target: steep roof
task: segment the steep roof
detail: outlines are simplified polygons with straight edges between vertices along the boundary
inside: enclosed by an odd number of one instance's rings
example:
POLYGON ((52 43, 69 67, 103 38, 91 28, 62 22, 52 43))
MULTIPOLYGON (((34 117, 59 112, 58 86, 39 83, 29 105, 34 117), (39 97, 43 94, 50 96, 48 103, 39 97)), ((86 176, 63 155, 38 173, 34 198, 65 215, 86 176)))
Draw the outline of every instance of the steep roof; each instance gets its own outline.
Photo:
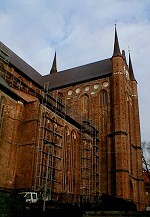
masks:
POLYGON ((81 66, 73 68, 55 73, 50 74, 43 77, 43 82, 49 82, 49 86, 51 90, 52 89, 64 87, 79 83, 85 82, 91 80, 97 79, 98 78, 110 76, 112 72, 111 62, 110 58, 108 59, 107 59, 99 61, 81 66))
POLYGON ((26 76, 28 77, 41 86, 42 86, 42 75, 40 74, 28 64, 17 55, 5 45, 1 42, 0 41, 0 46, 1 50, 5 52, 9 57, 9 63, 16 67, 17 69, 26 76))
MULTIPOLYGON (((11 50, 1 42, 0 43, 0 48, 9 55, 10 59, 9 60, 10 64, 11 64, 18 69, 19 69, 20 73, 22 73, 33 81, 35 82, 42 87, 44 86, 44 83, 49 82, 49 86, 51 90, 52 89, 60 88, 68 86, 79 83, 85 82, 91 80, 97 79, 98 78, 110 76, 112 72, 111 62, 110 58, 92 63, 69 69, 58 72, 56 70, 55 73, 51 73, 45 76, 43 76, 40 74, 23 60, 11 50)), ((56 61, 56 55, 53 60, 56 61)))

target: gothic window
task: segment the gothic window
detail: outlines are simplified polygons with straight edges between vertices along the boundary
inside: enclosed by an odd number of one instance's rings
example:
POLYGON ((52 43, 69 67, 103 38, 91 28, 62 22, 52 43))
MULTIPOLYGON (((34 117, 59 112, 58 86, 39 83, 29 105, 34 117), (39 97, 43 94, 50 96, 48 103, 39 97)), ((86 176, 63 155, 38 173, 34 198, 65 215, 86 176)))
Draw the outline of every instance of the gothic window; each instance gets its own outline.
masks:
POLYGON ((86 94, 84 94, 81 98, 81 113, 84 114, 88 115, 89 111, 89 96, 86 94))
POLYGON ((54 117, 53 116, 51 125, 52 135, 52 142, 56 144, 58 143, 58 138, 56 134, 57 130, 57 126, 58 127, 56 122, 56 118, 54 117))
POLYGON ((108 101, 108 99, 107 92, 104 90, 103 90, 100 95, 100 106, 104 106, 107 105, 108 101))
POLYGON ((70 154, 70 168, 71 172, 70 185, 69 191, 73 193, 73 191, 75 183, 74 184, 75 178, 75 157, 76 141, 76 135, 75 131, 72 131, 71 137, 71 141, 70 154))
POLYGON ((43 117, 42 122, 42 126, 44 126, 40 129, 42 129, 41 134, 42 132, 44 137, 47 141, 48 135, 48 129, 47 131, 48 127, 49 121, 46 117, 48 116, 48 113, 47 112, 43 112, 42 117, 43 117), (43 132, 43 130, 44 130, 44 131, 43 132))
POLYGON ((63 157, 63 172, 64 170, 63 175, 63 190, 65 190, 66 192, 69 181, 68 173, 69 169, 69 159, 70 157, 68 152, 69 150, 70 136, 70 132, 68 127, 65 127, 64 134, 64 142, 63 157))
POLYGON ((102 90, 100 94, 100 114, 101 112, 100 119, 100 124, 101 138, 104 139, 107 131, 107 117, 108 119, 107 115, 107 111, 108 97, 107 91, 103 90, 102 90))
POLYGON ((57 104, 57 108, 60 110, 64 109, 63 108, 63 94, 59 92, 58 95, 57 104))

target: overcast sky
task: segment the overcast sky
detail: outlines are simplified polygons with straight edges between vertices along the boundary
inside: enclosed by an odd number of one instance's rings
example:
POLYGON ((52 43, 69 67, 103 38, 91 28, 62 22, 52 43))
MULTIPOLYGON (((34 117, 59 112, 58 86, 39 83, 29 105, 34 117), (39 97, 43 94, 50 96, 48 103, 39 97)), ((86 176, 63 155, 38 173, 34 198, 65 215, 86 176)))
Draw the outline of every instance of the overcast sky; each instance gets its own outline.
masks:
POLYGON ((121 50, 124 49, 128 57, 128 48, 129 46, 135 76, 138 82, 139 102, 142 140, 150 141, 150 0, 0 0, 0 40, 40 73, 44 75, 49 73, 52 63, 55 51, 56 49, 57 57, 57 63, 58 71, 69 68, 97 61, 111 57, 113 52, 114 32, 114 24, 117 23, 118 36, 121 50))

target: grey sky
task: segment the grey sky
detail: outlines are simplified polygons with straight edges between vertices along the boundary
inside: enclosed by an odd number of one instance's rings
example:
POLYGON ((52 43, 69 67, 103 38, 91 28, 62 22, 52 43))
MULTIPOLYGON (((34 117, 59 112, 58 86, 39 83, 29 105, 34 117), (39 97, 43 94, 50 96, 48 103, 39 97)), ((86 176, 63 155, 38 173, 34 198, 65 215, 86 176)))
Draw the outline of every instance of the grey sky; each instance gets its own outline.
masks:
POLYGON ((133 67, 138 84, 141 127, 142 140, 150 141, 150 98, 149 94, 150 90, 150 42, 150 0, 69 0, 0 0, 0 40, 34 68, 41 74, 48 74, 53 60, 55 49, 57 53, 57 62, 58 70, 61 70, 111 57, 113 49, 114 33, 114 23, 116 22, 117 26, 120 48, 125 50, 128 57, 128 47, 130 48, 133 67))

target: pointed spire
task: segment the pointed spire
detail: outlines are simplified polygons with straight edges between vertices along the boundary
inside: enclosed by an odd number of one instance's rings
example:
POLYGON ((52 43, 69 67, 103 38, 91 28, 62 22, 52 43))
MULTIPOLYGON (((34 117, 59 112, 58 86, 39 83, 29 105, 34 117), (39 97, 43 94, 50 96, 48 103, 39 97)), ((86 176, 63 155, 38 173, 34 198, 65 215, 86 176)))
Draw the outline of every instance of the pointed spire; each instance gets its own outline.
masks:
POLYGON ((56 57, 56 50, 55 53, 53 62, 52 67, 50 71, 50 74, 55 73, 57 72, 57 68, 56 57))
POLYGON ((125 50, 122 50, 122 56, 126 64, 127 64, 126 57, 125 50))
POLYGON ((116 27, 116 23, 115 25, 115 34, 114 47, 113 57, 116 56, 122 56, 120 51, 118 39, 116 27))
POLYGON ((131 81, 136 81, 133 70, 132 65, 130 54, 130 50, 129 52, 129 73, 131 81))

